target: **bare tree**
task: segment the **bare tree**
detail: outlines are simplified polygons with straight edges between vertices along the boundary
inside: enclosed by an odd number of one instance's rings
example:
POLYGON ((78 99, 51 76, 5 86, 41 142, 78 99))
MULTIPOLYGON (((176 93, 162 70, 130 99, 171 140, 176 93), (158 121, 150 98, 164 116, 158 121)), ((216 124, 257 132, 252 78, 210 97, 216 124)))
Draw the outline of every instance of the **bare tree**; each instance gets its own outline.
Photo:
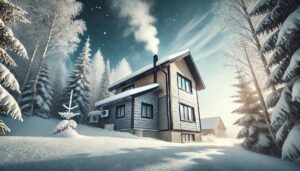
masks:
MULTIPOLYGON (((255 1, 251 0, 219 0, 216 4, 216 8, 219 10, 215 10, 215 14, 219 19, 224 26, 226 31, 229 32, 238 37, 243 37, 247 42, 247 46, 255 51, 258 54, 254 57, 259 57, 262 67, 257 67, 263 69, 267 77, 271 74, 270 70, 267 63, 266 56, 262 53, 261 49, 262 49, 261 43, 262 37, 260 39, 255 33, 255 27, 260 19, 259 17, 251 18, 249 11, 255 4, 255 1)), ((276 87, 272 86, 271 88, 273 92, 276 92, 276 87)))

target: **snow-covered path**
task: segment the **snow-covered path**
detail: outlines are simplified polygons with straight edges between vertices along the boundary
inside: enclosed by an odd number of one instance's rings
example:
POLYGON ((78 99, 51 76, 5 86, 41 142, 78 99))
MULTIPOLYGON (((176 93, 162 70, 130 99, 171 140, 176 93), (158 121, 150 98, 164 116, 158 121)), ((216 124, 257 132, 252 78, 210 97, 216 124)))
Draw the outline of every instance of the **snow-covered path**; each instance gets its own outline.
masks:
MULTIPOLYGON (((201 170, 205 171, 210 170, 227 170, 234 171, 247 170, 252 171, 260 170, 265 171, 269 170, 276 171, 300 171, 299 165, 268 156, 246 151, 236 144, 236 140, 226 139, 218 139, 213 143, 178 144, 165 142, 148 138, 141 138, 125 133, 121 133, 83 126, 78 127, 79 133, 86 135, 71 138, 51 137, 51 134, 45 135, 45 130, 40 129, 30 136, 20 136, 26 127, 30 124, 37 129, 36 122, 25 122, 23 128, 19 124, 19 131, 14 126, 17 136, 12 136, 0 137, 0 170, 57 170, 82 170, 86 171, 93 170, 189 170, 201 170)), ((51 126, 57 124, 55 120, 50 122, 36 118, 45 127, 51 126)))

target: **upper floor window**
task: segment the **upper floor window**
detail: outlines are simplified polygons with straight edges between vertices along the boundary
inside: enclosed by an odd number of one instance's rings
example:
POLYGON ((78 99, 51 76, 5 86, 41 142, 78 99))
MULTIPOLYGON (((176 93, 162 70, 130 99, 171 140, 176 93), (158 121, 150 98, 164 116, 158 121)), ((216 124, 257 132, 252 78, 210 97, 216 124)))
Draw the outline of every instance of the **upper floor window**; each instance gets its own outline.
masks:
POLYGON ((180 117, 182 121, 195 122, 194 108, 190 106, 180 103, 179 108, 180 117))
POLYGON ((120 118, 125 117, 125 105, 119 105, 121 106, 117 106, 116 109, 116 118, 120 118))
POLYGON ((123 88, 122 87, 122 92, 129 90, 134 88, 134 84, 127 86, 123 88))
POLYGON ((178 74, 177 78, 178 88, 187 92, 192 93, 192 84, 190 80, 183 76, 179 74, 178 74))
POLYGON ((153 105, 144 103, 142 103, 141 111, 142 109, 141 113, 141 117, 143 118, 147 118, 152 119, 153 117, 153 105))

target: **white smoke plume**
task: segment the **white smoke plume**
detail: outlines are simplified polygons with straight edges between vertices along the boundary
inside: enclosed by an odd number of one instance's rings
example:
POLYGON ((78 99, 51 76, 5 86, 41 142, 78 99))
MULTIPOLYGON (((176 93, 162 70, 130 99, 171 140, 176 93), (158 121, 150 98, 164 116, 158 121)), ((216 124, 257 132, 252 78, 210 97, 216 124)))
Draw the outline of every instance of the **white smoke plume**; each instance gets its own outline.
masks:
POLYGON ((146 44, 146 50, 147 50, 155 54, 159 53, 158 52, 159 39, 155 36, 157 36, 157 30, 154 24, 156 20, 155 17, 151 16, 150 11, 150 9, 152 5, 153 4, 148 2, 150 1, 136 0, 113 0, 112 5, 113 9, 114 9, 119 12, 119 17, 126 18, 129 20, 129 28, 130 32, 134 34, 135 39, 140 42, 145 42, 146 44))

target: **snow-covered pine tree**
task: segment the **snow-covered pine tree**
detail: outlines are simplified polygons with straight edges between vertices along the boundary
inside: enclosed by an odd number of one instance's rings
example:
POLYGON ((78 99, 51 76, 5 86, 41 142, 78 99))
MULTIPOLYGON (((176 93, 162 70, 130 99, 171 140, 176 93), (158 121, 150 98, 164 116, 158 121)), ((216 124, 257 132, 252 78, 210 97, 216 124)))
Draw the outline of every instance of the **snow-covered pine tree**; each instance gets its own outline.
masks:
POLYGON ((109 88, 110 80, 110 62, 108 59, 105 64, 105 68, 102 78, 101 82, 100 95, 100 99, 103 99, 109 97, 111 94, 108 89, 109 88))
POLYGON ((238 84, 233 85, 239 89, 237 95, 233 96, 236 100, 233 101, 242 105, 235 110, 231 113, 236 113, 244 115, 234 123, 238 125, 243 127, 238 134, 236 138, 244 138, 242 145, 245 149, 262 153, 270 153, 272 146, 272 139, 269 133, 268 128, 264 119, 258 97, 257 96, 257 92, 252 89, 250 85, 253 81, 246 81, 245 76, 239 68, 237 74, 238 84))
POLYGON ((72 104, 74 104, 78 107, 73 111, 80 114, 74 118, 76 121, 83 124, 87 122, 87 116, 89 111, 90 105, 90 91, 91 91, 89 78, 90 76, 90 44, 90 40, 91 39, 87 38, 82 51, 74 66, 64 93, 62 101, 62 104, 68 103, 71 91, 72 90, 74 91, 72 100, 72 104))
POLYGON ((132 70, 128 62, 125 58, 122 58, 120 62, 118 63, 116 67, 112 69, 110 77, 111 84, 112 83, 119 80, 120 79, 132 73, 132 70))
MULTIPOLYGON (((26 12, 19 7, 15 5, 7 0, 0 0, 0 63, 0 104, 1 112, 11 116, 15 119, 18 119, 22 121, 22 117, 21 112, 19 106, 12 95, 6 89, 14 91, 20 92, 18 82, 15 77, 6 66, 17 66, 14 60, 5 50, 10 50, 16 53, 20 56, 27 59, 27 51, 19 40, 14 37, 12 30, 5 25, 9 22, 17 21, 27 23, 28 21, 25 16, 26 12)), ((9 132, 10 130, 0 119, 0 133, 4 134, 5 132, 9 132)))
POLYGON ((50 116, 50 110, 52 103, 51 104, 52 98, 52 92, 49 80, 48 72, 48 68, 46 64, 45 63, 39 73, 37 83, 36 81, 36 86, 33 86, 34 82, 34 80, 28 81, 25 86, 21 96, 20 104, 23 114, 28 115, 28 116, 35 115, 39 116, 43 118, 49 118, 50 116), (33 93, 33 88, 36 87, 36 93, 33 93))
POLYGON ((273 0, 271 4, 271 0, 260 0, 251 12, 252 15, 267 14, 258 26, 256 30, 256 34, 268 33, 277 29, 270 38, 275 40, 266 41, 266 47, 271 47, 275 50, 269 62, 269 67, 277 65, 270 76, 267 85, 278 85, 283 82, 287 82, 286 86, 284 86, 279 100, 274 109, 272 116, 272 126, 277 130, 276 137, 276 141, 279 145, 283 145, 282 150, 282 158, 292 160, 298 158, 300 155, 300 140, 299 142, 300 134, 299 126, 300 124, 300 100, 299 102, 300 94, 299 88, 300 76, 299 55, 300 41, 299 43, 300 35, 300 0, 273 0), (298 138, 298 142, 294 140, 298 138))
POLYGON ((95 102, 101 99, 101 82, 105 67, 105 65, 103 57, 100 50, 99 48, 95 55, 92 61, 92 66, 91 83, 91 109, 95 107, 94 106, 95 102))

